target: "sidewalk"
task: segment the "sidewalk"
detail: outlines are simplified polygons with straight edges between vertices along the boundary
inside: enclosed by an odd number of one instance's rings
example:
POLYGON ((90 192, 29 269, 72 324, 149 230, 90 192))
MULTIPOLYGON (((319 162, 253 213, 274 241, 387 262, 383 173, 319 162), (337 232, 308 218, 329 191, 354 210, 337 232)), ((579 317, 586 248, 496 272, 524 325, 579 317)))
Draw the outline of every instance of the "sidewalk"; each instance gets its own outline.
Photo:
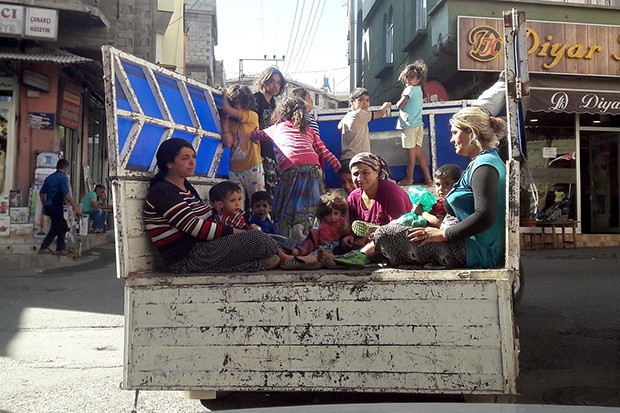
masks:
POLYGON ((114 232, 109 232, 104 234, 90 234, 82 240, 82 249, 80 257, 62 256, 37 253, 40 241, 33 245, 33 251, 28 253, 6 254, 0 254, 0 276, 37 275, 56 268, 71 267, 85 263, 97 259, 97 249, 104 248, 114 251, 114 232))

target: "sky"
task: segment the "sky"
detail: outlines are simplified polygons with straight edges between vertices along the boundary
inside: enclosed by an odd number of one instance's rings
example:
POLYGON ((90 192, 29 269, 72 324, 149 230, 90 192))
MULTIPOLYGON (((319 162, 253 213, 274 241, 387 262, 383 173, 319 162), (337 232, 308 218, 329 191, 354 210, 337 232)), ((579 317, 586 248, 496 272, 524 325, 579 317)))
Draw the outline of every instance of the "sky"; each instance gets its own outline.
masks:
POLYGON ((243 75, 257 75, 270 65, 277 65, 283 73, 286 79, 293 79, 318 88, 323 85, 323 79, 326 75, 332 92, 349 94, 349 72, 347 50, 348 13, 346 0, 218 0, 217 7, 218 42, 215 48, 215 60, 223 60, 226 79, 239 78, 240 59, 243 60, 243 75), (284 60, 274 61, 273 56, 280 60, 284 55, 284 60))

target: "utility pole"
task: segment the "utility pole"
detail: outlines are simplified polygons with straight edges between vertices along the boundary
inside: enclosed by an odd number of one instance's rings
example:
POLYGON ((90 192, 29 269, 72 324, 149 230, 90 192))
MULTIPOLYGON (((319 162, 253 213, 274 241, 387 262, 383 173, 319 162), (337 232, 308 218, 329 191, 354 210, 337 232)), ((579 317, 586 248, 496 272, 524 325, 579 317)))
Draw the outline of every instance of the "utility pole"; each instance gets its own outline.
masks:
POLYGON ((278 66, 278 62, 282 62, 285 60, 285 56, 283 55, 282 54, 282 58, 277 58, 274 54, 272 58, 267 58, 269 57, 265 54, 263 59, 239 59, 239 78, 240 80, 243 76, 244 78, 243 67, 243 62, 246 61, 264 61, 275 62, 275 66, 277 67, 278 66))

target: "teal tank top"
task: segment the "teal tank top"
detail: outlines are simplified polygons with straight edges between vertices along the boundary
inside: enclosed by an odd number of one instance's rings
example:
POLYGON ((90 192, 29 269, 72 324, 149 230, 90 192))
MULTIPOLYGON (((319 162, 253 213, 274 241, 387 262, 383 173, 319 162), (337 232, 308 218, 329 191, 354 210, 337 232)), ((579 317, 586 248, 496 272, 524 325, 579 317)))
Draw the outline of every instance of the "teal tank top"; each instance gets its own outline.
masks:
POLYGON ((499 175, 497 201, 497 218, 492 227, 477 235, 465 239, 467 259, 466 267, 471 268, 484 268, 503 267, 505 260, 505 220, 506 172, 505 163, 500 159, 497 149, 490 149, 482 152, 471 161, 463 173, 461 178, 455 185, 453 189, 446 198, 460 223, 474 212, 474 200, 471 185, 471 178, 476 168, 482 165, 491 165, 498 171, 499 175))

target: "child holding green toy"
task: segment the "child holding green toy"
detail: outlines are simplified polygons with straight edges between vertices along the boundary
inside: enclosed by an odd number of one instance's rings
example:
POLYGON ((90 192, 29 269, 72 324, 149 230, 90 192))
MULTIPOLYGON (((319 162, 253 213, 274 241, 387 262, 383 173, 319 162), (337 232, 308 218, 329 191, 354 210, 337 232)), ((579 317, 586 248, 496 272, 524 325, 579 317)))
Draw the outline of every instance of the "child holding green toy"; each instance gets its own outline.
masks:
MULTIPOLYGON (((426 226, 441 227, 445 219, 446 225, 457 222, 450 216, 446 217, 446 212, 443 205, 444 199, 461 176, 462 170, 457 164, 446 164, 437 169, 434 175, 434 182, 437 198, 425 189, 420 187, 413 186, 408 189, 409 196, 414 206, 412 211, 391 222, 387 225, 396 224, 411 226, 426 226)), ((356 235, 370 237, 379 226, 362 221, 354 221, 352 224, 352 230, 356 235)))

